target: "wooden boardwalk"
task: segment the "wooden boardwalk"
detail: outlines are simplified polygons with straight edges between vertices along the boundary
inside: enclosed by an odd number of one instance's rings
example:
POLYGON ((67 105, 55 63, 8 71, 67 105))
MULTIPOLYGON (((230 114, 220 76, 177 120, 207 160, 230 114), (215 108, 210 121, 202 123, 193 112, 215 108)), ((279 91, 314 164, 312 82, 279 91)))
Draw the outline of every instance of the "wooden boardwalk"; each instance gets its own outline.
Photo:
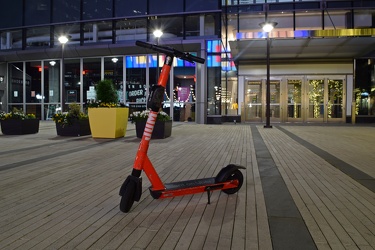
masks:
POLYGON ((149 157, 163 181, 168 182, 215 176, 221 168, 230 163, 245 165, 243 186, 239 192, 233 195, 227 195, 218 191, 213 192, 209 205, 206 193, 154 201, 148 190, 150 183, 143 174, 143 192, 140 202, 135 202, 130 212, 126 214, 119 211, 119 188, 130 172, 140 140, 135 137, 134 125, 129 125, 126 137, 114 140, 94 139, 89 136, 74 138, 57 136, 52 122, 41 122, 40 132, 34 135, 12 136, 0 135, 0 249, 224 249, 287 249, 342 249, 375 249, 375 148, 375 126, 296 126, 279 124, 270 129, 254 124, 199 125, 190 123, 174 123, 172 137, 161 140, 152 140, 149 149, 149 157), (275 216, 271 214, 279 208, 267 197, 272 197, 273 192, 292 199, 279 199, 280 206, 295 207, 297 212, 298 231, 307 231, 307 238, 287 234, 296 229, 289 221, 296 219, 284 212, 275 216), (269 168, 283 181, 274 183, 264 168, 269 168), (264 150, 269 156, 265 160, 260 156, 264 150), (258 147, 259 141, 266 146, 262 149, 258 147), (344 164, 349 173, 339 168, 344 164))

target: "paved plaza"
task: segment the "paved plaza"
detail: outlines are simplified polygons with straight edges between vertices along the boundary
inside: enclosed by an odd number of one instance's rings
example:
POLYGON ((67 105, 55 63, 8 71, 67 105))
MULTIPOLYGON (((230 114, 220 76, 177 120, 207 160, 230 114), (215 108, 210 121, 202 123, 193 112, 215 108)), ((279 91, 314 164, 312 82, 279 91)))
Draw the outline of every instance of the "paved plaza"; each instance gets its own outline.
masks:
POLYGON ((39 134, 14 136, 0 134, 0 249, 167 249, 221 249, 225 250, 274 249, 375 249, 375 125, 289 124, 272 124, 274 128, 264 128, 262 124, 241 124, 203 125, 192 123, 174 123, 171 137, 159 140, 152 140, 149 149, 149 157, 161 178, 165 183, 215 176, 222 168, 231 163, 245 166, 243 186, 238 193, 231 195, 218 191, 213 191, 209 205, 206 193, 159 200, 153 199, 148 190, 150 183, 143 173, 143 192, 139 202, 135 202, 129 213, 122 213, 119 209, 119 188, 130 173, 140 140, 135 135, 134 125, 130 123, 125 137, 117 139, 94 139, 90 136, 74 137, 57 137, 53 121, 41 121, 39 134))

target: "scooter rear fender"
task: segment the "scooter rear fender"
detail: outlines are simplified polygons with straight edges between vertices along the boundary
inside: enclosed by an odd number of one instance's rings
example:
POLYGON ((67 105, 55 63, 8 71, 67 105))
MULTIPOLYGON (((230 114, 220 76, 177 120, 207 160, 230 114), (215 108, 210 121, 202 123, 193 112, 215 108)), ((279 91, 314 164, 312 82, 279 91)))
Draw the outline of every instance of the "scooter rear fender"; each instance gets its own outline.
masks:
POLYGON ((226 181, 229 176, 235 171, 239 169, 246 169, 246 168, 240 165, 234 164, 230 164, 223 168, 222 168, 215 178, 215 183, 218 183, 226 181))

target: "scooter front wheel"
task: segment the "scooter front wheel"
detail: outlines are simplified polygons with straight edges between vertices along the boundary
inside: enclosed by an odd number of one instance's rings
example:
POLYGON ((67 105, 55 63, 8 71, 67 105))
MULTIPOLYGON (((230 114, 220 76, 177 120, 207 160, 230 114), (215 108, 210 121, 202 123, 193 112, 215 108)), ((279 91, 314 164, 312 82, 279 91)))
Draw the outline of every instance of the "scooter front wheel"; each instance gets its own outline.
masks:
POLYGON ((134 197, 136 189, 136 183, 135 183, 131 181, 129 182, 128 182, 126 186, 120 202, 120 210, 125 213, 129 212, 134 202, 134 197))
POLYGON ((238 180, 238 186, 234 188, 228 189, 223 189, 222 191, 227 194, 233 194, 237 192, 241 187, 243 183, 243 175, 241 171, 237 169, 238 170, 233 171, 228 177, 225 181, 236 180, 238 180))

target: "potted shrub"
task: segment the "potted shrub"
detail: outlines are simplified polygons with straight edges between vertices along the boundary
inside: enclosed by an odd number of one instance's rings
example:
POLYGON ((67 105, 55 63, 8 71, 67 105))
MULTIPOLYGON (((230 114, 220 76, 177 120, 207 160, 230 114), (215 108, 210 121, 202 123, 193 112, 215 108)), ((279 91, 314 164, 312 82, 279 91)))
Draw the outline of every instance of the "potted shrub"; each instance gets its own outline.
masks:
POLYGON ((1 129, 3 134, 8 135, 14 135, 31 134, 38 133, 39 131, 39 121, 34 114, 27 114, 22 111, 14 107, 12 111, 8 113, 3 113, 5 112, 0 113, 1 129))
POLYGON ((127 125, 128 119, 128 108, 118 103, 118 95, 112 80, 105 79, 98 82, 95 87, 96 93, 96 100, 88 103, 88 110, 89 120, 92 136, 92 137, 97 138, 115 138, 124 137, 126 132, 127 125))
POLYGON ((89 124, 88 115, 80 111, 80 105, 76 103, 69 104, 69 111, 62 113, 57 113, 53 115, 52 120, 55 121, 57 135, 62 136, 79 136, 90 135, 91 133, 89 124))
MULTIPOLYGON (((154 139, 163 139, 171 136, 172 126, 172 121, 170 117, 166 112, 160 111, 158 114, 157 118, 151 138, 154 139)), ((136 134, 138 138, 142 138, 148 115, 150 111, 149 110, 145 110, 143 111, 137 111, 130 114, 130 118, 132 123, 135 123, 136 129, 136 134)))

